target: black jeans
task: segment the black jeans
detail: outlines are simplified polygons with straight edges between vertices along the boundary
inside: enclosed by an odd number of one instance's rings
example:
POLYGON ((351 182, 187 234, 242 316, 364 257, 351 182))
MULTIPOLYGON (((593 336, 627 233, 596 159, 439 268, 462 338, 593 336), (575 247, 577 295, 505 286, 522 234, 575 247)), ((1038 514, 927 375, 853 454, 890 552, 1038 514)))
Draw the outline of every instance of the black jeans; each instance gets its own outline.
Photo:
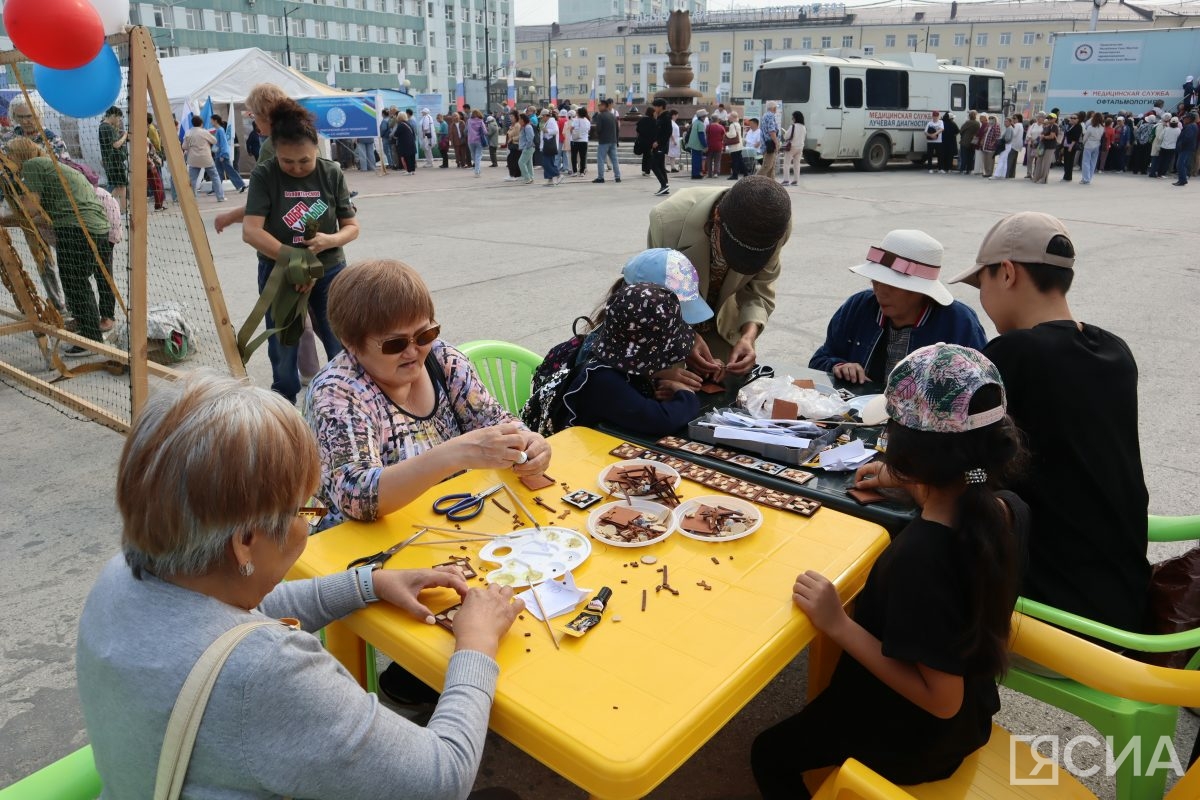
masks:
POLYGON ((667 188, 669 184, 668 178, 665 166, 665 161, 666 153, 660 149, 652 151, 651 158, 651 170, 654 175, 659 181, 661 188, 667 188))
MULTIPOLYGON (((99 324, 101 317, 113 319, 115 311, 115 297, 99 268, 94 254, 88 242, 88 234, 81 227, 54 227, 58 268, 67 308, 76 321, 80 335, 96 341, 102 340, 99 324), (96 281, 96 294, 92 288, 92 279, 96 281), (99 307, 97 303, 97 292, 99 296, 99 307)), ((107 269, 111 275, 112 247, 105 234, 89 234, 107 269)))
POLYGON ((488 148, 490 157, 491 165, 493 167, 498 167, 497 154, 497 146, 491 146, 490 144, 488 148))
POLYGON ((652 165, 653 157, 652 142, 644 142, 642 146, 643 148, 641 159, 642 172, 644 175, 652 172, 652 165))
POLYGON ((1071 181, 1073 178, 1073 173, 1076 157, 1076 147, 1073 147, 1069 150, 1065 150, 1063 154, 1064 173, 1063 180, 1071 181))
POLYGON ((570 144, 571 152, 571 167, 572 171, 581 174, 586 173, 588 141, 577 142, 573 140, 570 144))
POLYGON ((515 178, 520 178, 521 176, 519 165, 520 149, 515 145, 509 145, 508 152, 506 159, 506 165, 510 177, 515 178))

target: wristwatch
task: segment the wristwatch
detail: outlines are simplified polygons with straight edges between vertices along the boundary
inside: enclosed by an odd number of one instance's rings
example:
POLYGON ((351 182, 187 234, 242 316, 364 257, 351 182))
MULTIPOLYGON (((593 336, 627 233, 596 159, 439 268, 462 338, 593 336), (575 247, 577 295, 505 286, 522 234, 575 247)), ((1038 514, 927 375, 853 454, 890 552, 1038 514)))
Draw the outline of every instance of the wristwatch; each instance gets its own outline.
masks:
POLYGON ((357 585, 363 600, 367 603, 374 603, 380 601, 374 590, 373 572, 382 566, 378 564, 367 564, 354 569, 357 585))

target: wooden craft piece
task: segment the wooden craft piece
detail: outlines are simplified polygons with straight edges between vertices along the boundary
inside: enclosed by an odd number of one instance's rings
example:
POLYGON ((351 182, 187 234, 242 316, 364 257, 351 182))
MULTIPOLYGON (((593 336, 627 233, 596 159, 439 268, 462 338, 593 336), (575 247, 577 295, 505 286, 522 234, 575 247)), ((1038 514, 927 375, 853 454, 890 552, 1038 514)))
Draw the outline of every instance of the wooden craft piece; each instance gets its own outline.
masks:
POLYGON ((536 491, 551 486, 555 485, 556 481, 552 478, 545 474, 540 475, 528 476, 522 476, 518 479, 526 488, 532 491, 536 491))

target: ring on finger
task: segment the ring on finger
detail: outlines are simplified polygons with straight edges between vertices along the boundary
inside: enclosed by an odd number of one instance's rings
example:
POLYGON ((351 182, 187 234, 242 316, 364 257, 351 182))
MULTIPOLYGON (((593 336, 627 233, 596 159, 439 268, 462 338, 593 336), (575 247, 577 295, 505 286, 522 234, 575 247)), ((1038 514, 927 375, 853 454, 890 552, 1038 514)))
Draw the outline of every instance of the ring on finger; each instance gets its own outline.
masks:
POLYGON ((529 459, 528 455, 524 450, 518 452, 518 457, 515 463, 519 465, 526 463, 529 459))

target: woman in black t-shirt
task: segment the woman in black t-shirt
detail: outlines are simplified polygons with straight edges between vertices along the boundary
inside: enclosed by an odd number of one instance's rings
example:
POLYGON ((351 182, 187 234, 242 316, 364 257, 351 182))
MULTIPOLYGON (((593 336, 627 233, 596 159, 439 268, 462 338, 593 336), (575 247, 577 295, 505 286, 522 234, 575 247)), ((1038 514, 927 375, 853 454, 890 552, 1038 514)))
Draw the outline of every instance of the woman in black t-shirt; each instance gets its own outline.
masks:
MULTIPOLYGON (((270 138, 275 156, 257 165, 252 173, 243 226, 243 240, 259 252, 258 286, 261 293, 271 273, 286 248, 302 249, 316 255, 324 267, 324 275, 301 290, 311 292, 308 308, 314 328, 330 359, 343 349, 330 327, 326 312, 328 286, 346 264, 342 247, 357 238, 359 229, 342 168, 318 154, 318 137, 310 112, 293 100, 284 97, 270 110, 270 138)), ((295 403, 299 391, 298 348, 285 345, 273 334, 267 345, 273 373, 272 389, 295 403)), ((270 310, 265 316, 268 329, 275 327, 270 310)))
POLYGON ((851 756, 900 785, 948 778, 967 756, 989 740, 992 716, 1000 708, 995 679, 1005 669, 1011 613, 1017 596, 1018 556, 1028 523, 1028 507, 1013 494, 992 488, 1009 480, 1025 457, 1017 430, 1007 415, 1000 373, 982 354, 965 346, 938 344, 918 349, 895 367, 887 383, 888 445, 885 465, 867 465, 856 478, 907 490, 922 509, 875 564, 850 619, 831 581, 811 570, 797 577, 792 599, 820 631, 844 649, 828 688, 799 713, 758 735, 751 754, 755 778, 765 799, 807 797, 801 775, 805 770, 838 765, 851 756))

